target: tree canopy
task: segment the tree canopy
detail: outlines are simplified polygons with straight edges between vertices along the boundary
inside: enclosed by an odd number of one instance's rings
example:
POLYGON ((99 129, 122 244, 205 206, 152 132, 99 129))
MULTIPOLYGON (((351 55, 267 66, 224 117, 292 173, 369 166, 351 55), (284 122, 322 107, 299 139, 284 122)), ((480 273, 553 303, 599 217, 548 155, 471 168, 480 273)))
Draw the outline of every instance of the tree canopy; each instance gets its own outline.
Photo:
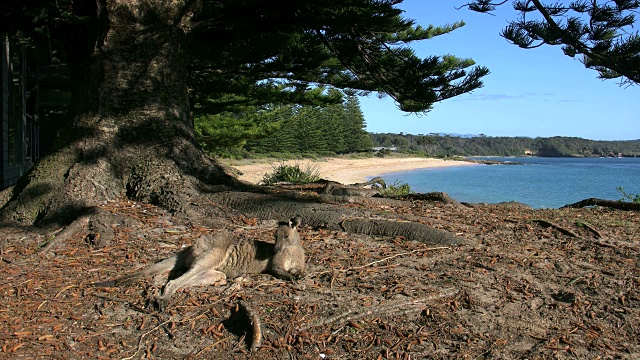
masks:
MULTIPOLYGON (((317 92, 309 92, 310 87, 328 85, 361 93, 378 92, 392 97, 402 110, 414 112, 428 111, 434 103, 472 90, 481 86, 480 78, 489 73, 485 67, 469 68, 475 63, 470 59, 461 59, 450 55, 419 58, 410 47, 410 43, 445 34, 465 25, 461 22, 442 26, 423 27, 402 16, 402 11, 395 6, 403 1, 393 0, 362 1, 310 0, 268 2, 252 0, 224 0, 220 1, 187 1, 183 9, 177 12, 162 7, 153 9, 152 2, 140 2, 141 24, 149 34, 164 26, 179 25, 185 37, 194 108, 197 113, 214 114, 242 101, 254 104, 332 102, 317 92)), ((81 47, 91 51, 108 30, 109 24, 99 20, 105 11, 92 2, 64 0, 54 2, 40 1, 27 5, 15 0, 3 1, 1 33, 21 33, 63 42, 64 49, 81 47)), ((133 17, 122 8, 122 18, 133 17)))
MULTIPOLYGON (((508 41, 522 48, 531 49, 546 45, 559 45, 566 56, 578 57, 586 67, 597 71, 602 79, 620 79, 622 84, 638 84, 640 80, 640 37, 636 27, 636 15, 640 6, 640 0, 621 0, 609 1, 593 0, 561 1, 545 4, 539 0, 518 0, 512 2, 512 7, 518 14, 516 20, 510 21, 501 34, 508 41)), ((476 0, 467 4, 468 8, 478 12, 489 13, 508 1, 476 0)))

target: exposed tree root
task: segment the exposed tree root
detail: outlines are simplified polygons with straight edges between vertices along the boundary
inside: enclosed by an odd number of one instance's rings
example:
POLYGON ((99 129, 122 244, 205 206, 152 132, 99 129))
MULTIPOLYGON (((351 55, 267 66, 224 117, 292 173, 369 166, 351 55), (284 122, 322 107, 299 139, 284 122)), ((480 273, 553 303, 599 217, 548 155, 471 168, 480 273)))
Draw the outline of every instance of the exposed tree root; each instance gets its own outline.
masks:
POLYGON ((313 227, 376 236, 387 236, 391 237, 402 236, 410 240, 417 240, 427 243, 454 246, 469 243, 466 239, 461 238, 450 232, 429 227, 419 223, 394 221, 387 219, 371 219, 371 215, 367 211, 351 208, 343 208, 307 200, 294 200, 287 196, 268 195, 242 192, 224 192, 210 195, 210 200, 237 210, 249 217, 255 217, 263 220, 276 218, 280 216, 289 217, 300 215, 305 223, 313 227))
POLYGON ((459 206, 465 206, 459 202, 451 197, 445 192, 431 192, 429 193, 414 193, 403 196, 390 196, 390 198, 396 199, 400 198, 410 200, 423 200, 437 202, 459 206))
POLYGON ((603 237, 601 233, 596 229, 588 224, 584 222, 579 222, 579 221, 575 223, 577 226, 586 228, 587 229, 593 233, 597 239, 602 239, 603 237))
POLYGON ((58 233, 54 235, 42 246, 35 252, 38 254, 42 254, 46 252, 55 246, 59 243, 64 242, 68 239, 74 235, 79 231, 87 226, 90 220, 92 215, 96 212, 93 207, 91 210, 84 214, 79 217, 70 224, 65 227, 58 233))
POLYGON ((531 221, 539 224, 545 227, 550 227, 554 228, 564 234, 570 236, 578 238, 580 238, 580 236, 574 232, 563 227, 559 225, 549 221, 541 219, 532 219, 531 221))
POLYGON ((640 210, 640 203, 632 202, 617 201, 613 200, 607 200, 596 198, 588 198, 572 204, 567 204, 561 208, 580 208, 590 206, 599 206, 622 210, 640 210))
POLYGON ((401 236, 405 238, 432 244, 450 245, 451 246, 465 244, 466 241, 452 233, 429 227, 423 224, 412 222, 403 222, 388 220, 382 220, 362 218, 349 218, 342 221, 340 225, 344 231, 354 233, 377 236, 385 236, 392 237, 401 236))
POLYGON ((250 325, 251 335, 251 339, 249 347, 249 351, 255 351, 261 346, 262 342, 262 335, 261 322, 259 317, 246 301, 241 300, 238 303, 239 310, 245 314, 248 321, 250 325))
POLYGON ((393 198, 369 196, 369 195, 364 196, 355 194, 349 195, 316 194, 312 193, 286 190, 287 191, 277 190, 275 191, 272 189, 265 191, 265 189, 252 189, 247 191, 258 193, 275 195, 279 197, 308 202, 331 204, 355 204, 370 205, 393 206, 402 206, 406 205, 406 201, 393 198))

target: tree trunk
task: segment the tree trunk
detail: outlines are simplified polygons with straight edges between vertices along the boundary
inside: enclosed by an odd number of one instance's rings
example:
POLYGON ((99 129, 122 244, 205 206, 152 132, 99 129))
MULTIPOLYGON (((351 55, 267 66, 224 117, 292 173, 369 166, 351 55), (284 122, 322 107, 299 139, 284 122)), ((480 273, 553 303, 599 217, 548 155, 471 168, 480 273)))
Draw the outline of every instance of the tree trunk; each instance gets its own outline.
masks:
MULTIPOLYGON (((42 222, 68 223, 85 209, 113 200, 125 198, 153 203, 174 211, 182 211, 189 198, 203 189, 203 184, 236 184, 235 180, 224 168, 208 157, 197 147, 188 101, 187 75, 183 45, 184 34, 178 20, 185 11, 174 1, 171 8, 165 2, 116 0, 103 5, 94 18, 101 23, 104 35, 94 37, 96 42, 86 60, 87 66, 72 71, 86 69, 87 73, 73 78, 84 80, 72 87, 79 93, 74 93, 76 114, 71 127, 63 130, 65 145, 49 156, 44 158, 13 188, 10 201, 3 209, 1 216, 3 221, 31 224, 42 222)), ((74 58, 73 63, 83 64, 83 59, 74 58)), ((75 51, 70 56, 82 56, 82 51, 75 51)))

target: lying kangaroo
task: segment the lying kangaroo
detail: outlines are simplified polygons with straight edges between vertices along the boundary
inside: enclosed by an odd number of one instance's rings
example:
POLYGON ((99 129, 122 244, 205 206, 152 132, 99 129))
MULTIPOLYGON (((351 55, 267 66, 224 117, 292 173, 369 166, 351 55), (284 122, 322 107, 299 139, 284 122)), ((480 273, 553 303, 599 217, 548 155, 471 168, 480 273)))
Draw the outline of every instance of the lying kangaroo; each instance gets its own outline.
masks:
POLYGON ((305 265, 305 255, 297 229, 301 221, 300 217, 296 217, 286 222, 280 222, 275 233, 275 244, 255 240, 239 239, 234 241, 230 233, 222 231, 212 235, 205 235, 197 239, 192 246, 171 257, 158 262, 145 269, 120 279, 93 284, 97 286, 112 286, 126 284, 172 270, 187 270, 182 275, 166 283, 157 304, 161 311, 165 309, 169 299, 178 289, 189 286, 213 284, 231 278, 235 278, 244 274, 265 273, 270 273, 279 278, 289 280, 302 276, 305 265))

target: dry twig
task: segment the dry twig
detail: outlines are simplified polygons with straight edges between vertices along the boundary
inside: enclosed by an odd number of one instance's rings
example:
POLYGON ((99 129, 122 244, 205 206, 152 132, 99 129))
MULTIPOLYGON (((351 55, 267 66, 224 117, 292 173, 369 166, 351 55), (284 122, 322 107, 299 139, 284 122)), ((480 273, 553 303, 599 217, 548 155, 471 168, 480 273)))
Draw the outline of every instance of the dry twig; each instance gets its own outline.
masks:
POLYGON ((421 252, 437 250, 446 249, 452 249, 448 246, 442 246, 440 247, 436 247, 416 249, 411 251, 397 254, 378 260, 372 262, 364 265, 347 269, 341 270, 341 272, 345 272, 362 269, 363 268, 398 257, 412 254, 417 252, 421 252))
POLYGON ((136 357, 136 356, 142 349, 142 347, 143 339, 147 336, 152 333, 156 330, 160 328, 163 328, 164 326, 172 321, 171 317, 170 319, 163 322, 147 332, 141 335, 139 339, 137 349, 135 353, 129 357, 124 358, 121 360, 130 360, 136 357))

